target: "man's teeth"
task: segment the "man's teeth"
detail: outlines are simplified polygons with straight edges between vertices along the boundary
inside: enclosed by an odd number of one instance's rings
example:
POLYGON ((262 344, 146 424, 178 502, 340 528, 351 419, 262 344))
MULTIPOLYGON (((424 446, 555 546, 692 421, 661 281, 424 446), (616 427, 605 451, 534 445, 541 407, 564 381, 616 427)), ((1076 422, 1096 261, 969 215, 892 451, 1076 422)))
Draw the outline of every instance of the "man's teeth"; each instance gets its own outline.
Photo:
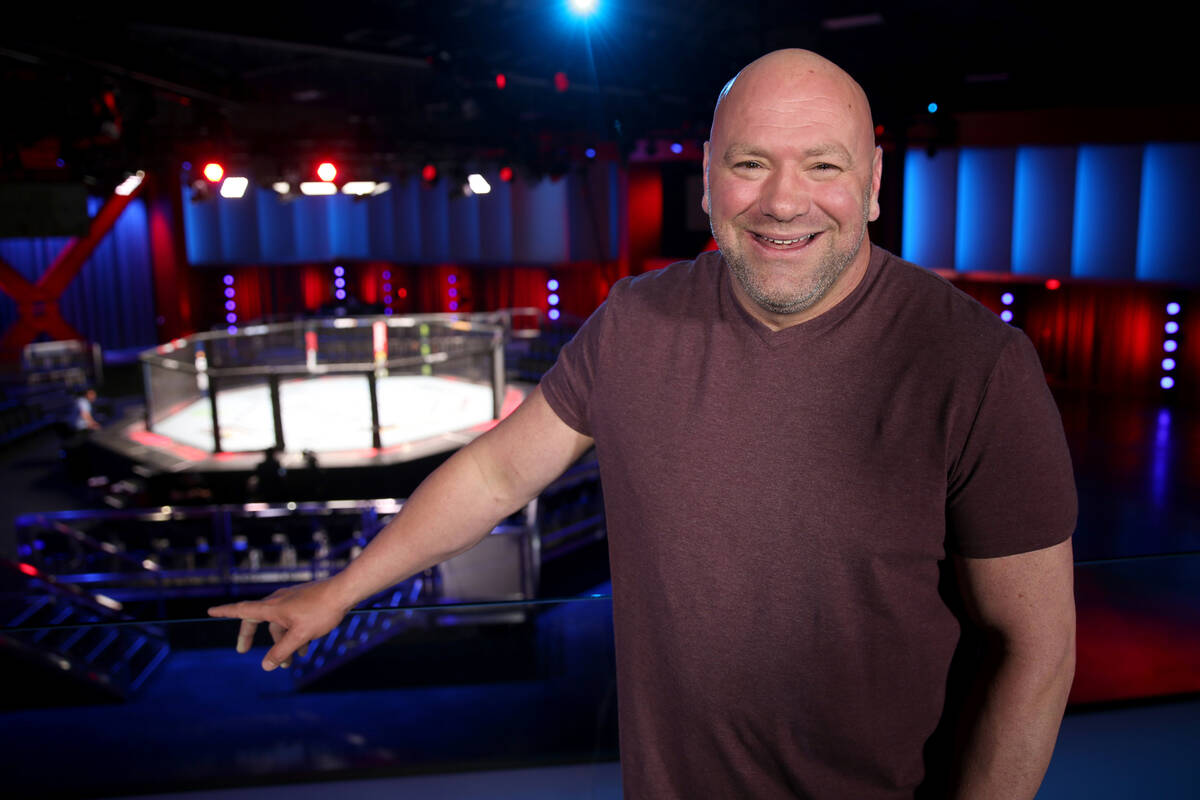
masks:
POLYGON ((789 245, 797 243, 804 240, 808 240, 817 234, 813 233, 802 237, 790 239, 776 239, 759 235, 759 238, 776 245, 789 245))

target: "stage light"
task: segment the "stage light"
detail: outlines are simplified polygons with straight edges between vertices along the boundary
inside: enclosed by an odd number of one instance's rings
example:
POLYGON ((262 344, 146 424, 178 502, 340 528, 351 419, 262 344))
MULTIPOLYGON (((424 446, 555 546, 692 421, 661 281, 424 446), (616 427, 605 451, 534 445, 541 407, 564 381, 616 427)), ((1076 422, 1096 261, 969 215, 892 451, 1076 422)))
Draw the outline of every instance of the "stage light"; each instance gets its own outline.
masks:
POLYGON ((449 303, 449 311, 458 311, 458 305, 457 301, 451 300, 449 303))
POLYGON ((334 283, 335 287, 340 289, 345 287, 345 279, 340 277, 335 279, 334 283))
POLYGON ((1046 281, 1044 285, 1046 289, 1053 291, 1059 289, 1061 286, 1061 281, 1055 278, 1051 278, 1046 281))
POLYGON ((385 280, 390 280, 391 278, 391 272, 388 270, 384 270, 382 273, 382 278, 385 280))
POLYGON ((1170 376, 1165 376, 1161 379, 1160 384, 1163 389, 1171 389, 1175 384, 1174 379, 1170 376))
POLYGON ((376 193, 377 185, 374 181, 347 181, 342 188, 342 192, 349 195, 362 196, 371 195, 376 193))
POLYGON ((340 300, 344 300, 346 297, 346 292, 342 289, 338 289, 335 293, 336 299, 340 300))
POLYGON ((447 293, 450 298, 456 298, 458 293, 456 288, 451 287, 447 293))
POLYGON ((548 297, 548 303, 552 306, 558 305, 560 299, 557 294, 550 294, 548 297))
POLYGON ((585 150, 585 156, 590 160, 596 158, 596 150, 590 147, 585 150))
POLYGON ((334 267, 333 272, 336 277, 340 277, 344 276, 345 272, 344 267, 339 265, 334 267))
POLYGON ((19 570, 23 573, 29 576, 38 576, 38 569, 32 565, 24 563, 19 563, 19 570))
POLYGON ((237 325, 229 325, 227 328, 227 332, 230 334, 236 334, 238 330, 237 325))
POLYGON ((489 193, 491 189, 490 185, 486 180, 483 175, 477 173, 473 173, 468 176, 468 185, 474 194, 485 194, 489 193))
POLYGON ((598 0, 568 0, 568 6, 573 13, 579 16, 589 16, 597 10, 598 4, 598 0))
POLYGON ((675 142, 670 145, 671 152, 677 155, 682 153, 684 149, 682 143, 675 142))
POLYGON ((181 165, 181 169, 185 172, 190 172, 193 166, 190 161, 184 161, 181 165))
POLYGON ((1006 305, 1012 305, 1015 299, 1013 294, 1009 292, 1002 293, 1001 300, 1002 304, 1006 305))
POLYGON ((208 162, 203 169, 203 175, 209 182, 214 183, 220 182, 224 175, 224 169, 219 163, 213 162, 208 162))
POLYGON ((227 286, 232 286, 234 282, 234 276, 231 274, 226 274, 223 279, 224 284, 227 286))
POLYGON ((495 77, 495 84, 497 88, 502 90, 506 88, 507 83, 507 79, 504 73, 497 73, 495 77))
POLYGON ((397 297, 402 299, 407 297, 407 289, 402 287, 396 291, 397 297))
POLYGON ((557 321, 560 317, 560 313, 558 309, 551 309, 548 313, 549 319, 557 321))
POLYGON ((427 164, 422 168, 421 175, 423 180, 428 183, 432 183, 438 178, 438 171, 435 165, 431 164, 427 164))
POLYGON ((334 184, 326 182, 301 182, 300 187, 301 193, 307 196, 336 195, 338 189, 334 184))
POLYGON ((321 162, 316 169, 317 176, 323 181, 328 182, 332 182, 336 178, 338 171, 334 164, 330 162, 321 162))
POLYGON ((385 293, 390 293, 392 290, 392 285, 389 283, 384 283, 383 285, 383 289, 385 293))
POLYGON ((232 299, 235 295, 235 290, 231 287, 229 287, 224 290, 225 297, 232 299))
POLYGON ((500 179, 504 182, 510 182, 513 178, 514 175, 512 167, 505 166, 500 168, 499 173, 500 179))
POLYGON ((454 273, 447 276, 447 282, 452 285, 457 282, 457 277, 454 273))
POLYGON ((1169 339, 1163 342, 1163 348, 1165 352, 1174 353, 1178 348, 1178 343, 1174 340, 1169 339))
POLYGON ((1177 302, 1169 302, 1166 307, 1166 311, 1168 315, 1174 316, 1180 313, 1181 309, 1181 305, 1177 302))
POLYGON ((551 279, 547 281, 547 289, 550 291, 557 291, 560 285, 559 281, 555 279, 551 279))
POLYGON ((1012 311, 1006 308, 1000 315, 1002 320, 1007 323, 1011 323, 1014 316, 1012 311))
POLYGON ((935 102, 928 103, 927 110, 930 113, 936 113, 938 109, 938 104, 935 102))
POLYGON ((248 179, 244 177, 228 177, 222 183, 220 189, 221 196, 227 198, 234 199, 243 197, 248 187, 248 179))
POLYGON ((557 92, 562 93, 567 91, 569 87, 569 82, 565 72, 559 71, 554 74, 553 80, 554 86, 557 92))
POLYGON ((882 136, 885 132, 885 126, 881 124, 876 126, 874 131, 876 136, 882 136))
POLYGON ((1176 365, 1176 361, 1172 358, 1163 358, 1162 365, 1162 369, 1165 371, 1170 371, 1174 369, 1176 365))
POLYGON ((391 186, 389 182, 383 181, 385 182, 377 182, 374 189, 371 193, 372 196, 378 196, 390 190, 391 186))
POLYGON ((231 313, 227 313, 226 318, 227 323, 231 324, 236 323, 237 319, 236 313, 229 312, 231 313))
POLYGON ((1176 334, 1179 330, 1179 324, 1174 321, 1168 321, 1165 325, 1165 332, 1168 334, 1176 334))
POLYGON ((233 300, 227 300, 225 303, 225 307, 227 311, 234 311, 236 308, 236 302, 233 300))
POLYGON ((277 181, 272 184, 272 189, 277 193, 281 195, 286 195, 292 190, 289 183, 285 181, 277 181))
POLYGON ((122 183, 115 187, 114 193, 123 196, 129 196, 141 185, 145 173, 139 169, 136 173, 125 178, 122 183))

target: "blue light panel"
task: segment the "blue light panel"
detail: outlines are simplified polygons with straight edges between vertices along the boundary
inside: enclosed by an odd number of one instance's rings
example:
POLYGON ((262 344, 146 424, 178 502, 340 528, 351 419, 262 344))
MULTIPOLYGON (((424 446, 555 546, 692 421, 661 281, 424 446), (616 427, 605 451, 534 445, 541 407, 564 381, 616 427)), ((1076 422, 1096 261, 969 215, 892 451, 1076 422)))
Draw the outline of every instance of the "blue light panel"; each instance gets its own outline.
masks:
POLYGON ((1135 278, 1137 227, 1133 210, 1137 201, 1141 176, 1142 147, 1137 145, 1082 145, 1078 151, 1075 196, 1071 274, 1077 277, 1119 279, 1135 278))
POLYGON ((928 268, 954 268, 954 261, 958 152, 954 149, 937 150, 931 157, 922 148, 911 148, 906 152, 901 254, 903 258, 928 268))
POLYGON ((960 151, 957 178, 957 209, 955 247, 955 269, 962 272, 976 271, 1011 272, 1013 228, 1013 198, 1015 150, 1011 148, 964 148, 960 151))
POLYGON ((1068 274, 1071 262, 1071 242, 1073 226, 1077 151, 1075 147, 1022 147, 1017 149, 1013 201, 1012 272, 1016 274, 1050 276, 1068 274))

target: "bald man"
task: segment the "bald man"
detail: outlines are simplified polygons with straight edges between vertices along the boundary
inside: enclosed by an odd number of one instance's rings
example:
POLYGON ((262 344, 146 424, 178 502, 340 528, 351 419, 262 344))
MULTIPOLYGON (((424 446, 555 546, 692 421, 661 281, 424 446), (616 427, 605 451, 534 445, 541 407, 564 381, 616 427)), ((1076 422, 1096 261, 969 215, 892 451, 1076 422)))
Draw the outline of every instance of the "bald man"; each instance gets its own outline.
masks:
POLYGON ((865 93, 844 71, 814 53, 790 49, 769 54, 745 68, 721 93, 704 159, 704 201, 720 251, 618 283, 519 410, 435 471, 358 560, 329 580, 211 611, 243 620, 238 649, 246 650, 258 620, 268 621, 276 643, 263 662, 271 670, 367 596, 470 547, 595 443, 604 484, 612 570, 623 778, 626 798, 1028 798, 1034 796, 1050 756, 1074 669, 1071 537, 1075 519, 1074 484, 1059 417, 1028 339, 940 278, 869 244, 866 224, 877 217, 881 164, 865 93), (965 625, 991 645, 984 660, 959 644, 965 625))

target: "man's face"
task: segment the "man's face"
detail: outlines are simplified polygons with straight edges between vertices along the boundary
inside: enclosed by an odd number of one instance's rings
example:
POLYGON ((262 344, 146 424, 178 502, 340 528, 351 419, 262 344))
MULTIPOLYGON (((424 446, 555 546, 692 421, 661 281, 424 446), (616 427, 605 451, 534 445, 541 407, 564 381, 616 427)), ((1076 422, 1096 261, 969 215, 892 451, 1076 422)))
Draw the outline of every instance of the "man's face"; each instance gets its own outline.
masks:
POLYGON ((735 289, 748 309, 771 327, 778 328, 814 317, 836 304, 853 286, 838 288, 839 278, 848 271, 855 273, 854 285, 864 272, 870 251, 863 246, 868 221, 877 218, 881 155, 873 143, 867 111, 851 107, 856 98, 837 81, 819 78, 778 82, 755 75, 741 77, 720 107, 711 142, 705 144, 704 210, 709 214, 712 232, 735 279, 735 289))

